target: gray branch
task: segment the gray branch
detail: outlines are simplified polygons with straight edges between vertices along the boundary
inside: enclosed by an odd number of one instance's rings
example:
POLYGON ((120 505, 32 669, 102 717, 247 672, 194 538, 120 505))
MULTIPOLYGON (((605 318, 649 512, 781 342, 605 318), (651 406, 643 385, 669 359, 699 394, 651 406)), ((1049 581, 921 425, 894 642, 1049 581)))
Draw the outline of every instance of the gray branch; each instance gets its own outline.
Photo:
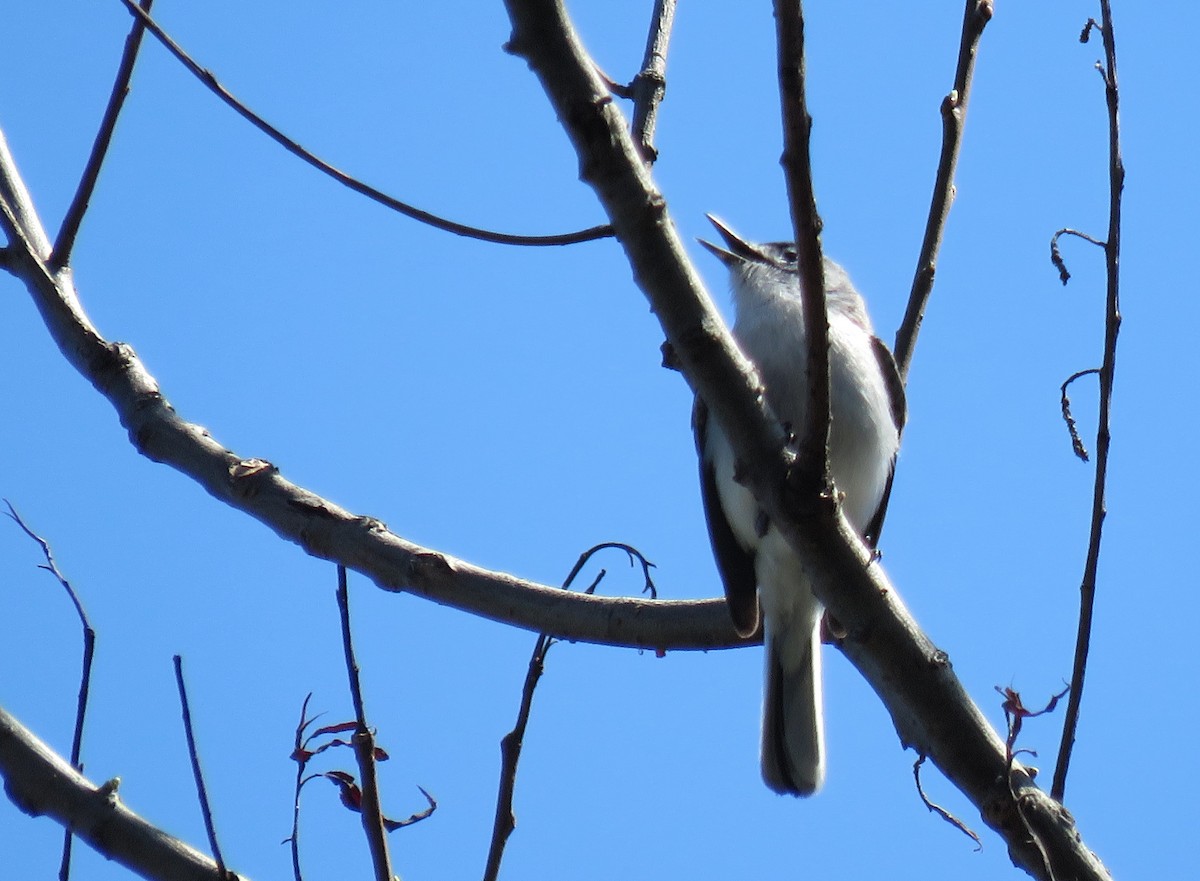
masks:
POLYGON ((102 854, 146 878, 164 881, 237 881, 242 877, 232 873, 222 875, 214 861, 185 843, 160 830, 122 804, 117 794, 119 779, 114 779, 98 787, 91 783, 4 709, 0 707, 0 775, 5 779, 5 792, 17 807, 30 816, 49 816, 102 854))
POLYGON ((541 82, 578 153, 582 179, 594 187, 629 258, 636 279, 647 296, 688 379, 718 419, 744 468, 745 480, 775 524, 810 567, 815 591, 848 633, 839 646, 885 702, 903 743, 930 758, 978 806, 985 822, 1005 838, 1013 861, 1037 878, 1107 879, 1109 873, 1084 845, 1069 813, 1039 789, 964 691, 946 656, 921 632, 882 570, 833 505, 792 498, 785 490, 788 461, 779 427, 762 402, 756 375, 738 351, 685 255, 663 198, 653 182, 559 2, 555 0, 505 0, 514 27, 509 49, 525 58, 541 82))

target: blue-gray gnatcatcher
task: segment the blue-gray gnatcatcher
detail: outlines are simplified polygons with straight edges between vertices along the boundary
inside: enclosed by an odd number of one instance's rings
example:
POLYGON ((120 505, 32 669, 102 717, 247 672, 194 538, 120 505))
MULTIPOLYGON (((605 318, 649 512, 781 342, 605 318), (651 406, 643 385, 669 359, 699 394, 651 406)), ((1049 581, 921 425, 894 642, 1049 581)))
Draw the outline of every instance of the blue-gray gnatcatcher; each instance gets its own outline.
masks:
MULTIPOLYGON (((809 796, 822 785, 825 769, 820 652, 821 605, 806 583, 803 564, 761 511, 751 492, 736 479, 737 467, 729 441, 698 398, 694 415, 703 501, 713 548, 734 623, 741 635, 753 635, 762 616, 766 668, 763 707, 761 759, 763 779, 773 791, 809 796)), ((877 540, 889 492, 905 411, 903 387, 889 349, 874 335, 863 300, 840 265, 824 260, 828 319, 831 422, 829 442, 829 468, 847 520, 872 547, 877 540)), ((793 243, 750 244, 710 214, 709 218, 725 241, 724 247, 700 241, 729 268, 736 315, 733 335, 759 372, 770 408, 783 424, 799 432, 807 415, 807 338, 802 314, 796 249, 793 243)))

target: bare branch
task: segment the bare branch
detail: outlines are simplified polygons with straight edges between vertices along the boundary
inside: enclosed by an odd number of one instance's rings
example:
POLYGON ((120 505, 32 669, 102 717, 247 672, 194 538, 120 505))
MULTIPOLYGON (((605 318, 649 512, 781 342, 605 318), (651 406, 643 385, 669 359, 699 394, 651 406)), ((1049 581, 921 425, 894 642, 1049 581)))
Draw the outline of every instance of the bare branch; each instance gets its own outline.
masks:
MULTIPOLYGON (((14 236, 12 272, 24 281, 53 339, 66 359, 109 400, 139 453, 191 477, 214 497, 259 520, 312 555, 340 563, 365 575, 383 589, 408 592, 495 620, 575 640, 659 651, 727 648, 752 643, 736 636, 723 599, 666 601, 595 597, 561 590, 482 568, 394 536, 379 519, 355 515, 283 478, 276 467, 262 459, 240 456, 222 446, 204 427, 181 418, 130 346, 103 339, 82 308, 70 272, 52 272, 47 263, 49 248, 43 228, 0 132, 0 220, 14 236)), ((784 443, 777 422, 773 429, 780 435, 776 452, 784 443)), ((723 342, 736 352, 726 333, 723 342)))
MULTIPOLYGON (((522 689, 517 719, 512 730, 501 739, 501 768, 493 830, 482 881, 496 881, 507 841, 515 827, 513 804, 517 771, 530 714, 534 692, 544 671, 546 653, 557 640, 549 634, 543 633, 538 636, 530 659, 522 689)), ((595 545, 582 554, 563 582, 562 589, 567 591, 584 566, 596 553, 606 549, 620 549, 629 554, 631 565, 635 559, 641 563, 649 591, 655 591, 648 571, 653 565, 635 548, 626 544, 609 542, 595 545)), ((602 568, 584 593, 592 594, 606 573, 602 568)))
POLYGON ((391 862, 381 806, 376 770, 374 737, 366 722, 358 664, 354 652, 351 632, 346 568, 340 564, 337 568, 337 598, 345 660, 355 714, 356 726, 352 740, 362 782, 362 794, 360 815, 371 855, 376 881, 392 881, 391 862))
POLYGON ((174 671, 180 700, 183 722, 190 760, 207 836, 217 867, 220 877, 229 877, 217 838, 206 786, 204 781, 195 740, 188 697, 183 677, 181 655, 173 655, 174 671))
MULTIPOLYGON (((1096 462, 1089 542, 1080 591, 1080 610, 1072 677, 1062 736, 1051 791, 1055 798, 1062 801, 1078 723, 1090 643, 1103 524, 1106 514, 1106 487, 1110 440, 1111 405, 1115 371, 1117 341, 1121 321, 1119 295, 1119 274, 1122 195, 1125 175, 1121 151, 1119 124, 1119 99, 1115 40, 1109 0, 1100 0, 1101 14, 1100 28, 1105 52, 1103 75, 1108 118, 1109 183, 1109 223, 1104 249, 1106 267, 1105 332, 1104 355, 1099 374, 1099 410, 1096 443, 1096 462)), ((1086 27, 1081 39, 1086 37, 1089 31, 1086 27)))
POLYGON ((1014 768, 1010 780, 1003 742, 964 692, 947 659, 917 627, 878 565, 842 516, 835 521, 797 509, 783 490, 789 463, 777 423, 762 402, 756 376, 736 349, 682 250, 665 205, 625 129, 625 125, 557 0, 506 0, 514 31, 508 47, 526 58, 540 80, 581 159, 582 177, 595 189, 688 379, 715 415, 745 470, 745 480, 773 523, 811 568, 814 591, 847 630, 839 646, 885 702, 903 742, 930 756, 941 769, 979 807, 986 822, 1006 838, 1012 859, 1040 878, 1045 878, 1039 852, 1015 817, 1018 805, 1039 839, 1076 878, 1107 879, 1104 868, 1084 844, 1070 816, 1036 787, 1021 767, 1014 768))
MULTIPOLYGON (((88 704, 92 666, 94 657, 96 633, 77 593, 58 567, 49 544, 45 539, 33 532, 20 516, 9 501, 5 500, 9 515, 26 534, 40 546, 46 563, 40 567, 51 573, 68 594, 81 623, 83 640, 82 666, 70 760, 71 766, 82 773, 81 751, 84 726, 88 704)), ((65 832, 59 875, 61 881, 66 881, 69 873, 73 835, 69 827, 65 832)))
POLYGON ((118 798, 119 778, 114 778, 98 787, 92 784, 5 710, 0 707, 0 774, 5 780, 5 791, 14 805, 30 816, 46 815, 76 834, 102 855, 123 865, 145 878, 161 881, 236 881, 243 876, 233 874, 223 875, 213 861, 187 844, 158 829, 127 808, 118 798))
POLYGON ((461 236, 499 244, 527 246, 561 246, 610 237, 613 233, 609 226, 597 226, 571 233, 543 236, 527 236, 497 232, 454 222, 400 201, 349 175, 319 158, 264 119, 231 94, 212 73, 198 64, 147 14, 131 0, 120 0, 129 12, 146 27, 173 56, 211 91, 246 120, 294 155, 350 189, 388 208, 427 225, 461 236))
POLYGON ((954 176, 962 141, 968 102, 979 43, 984 29, 994 14, 993 0, 966 0, 960 45, 953 88, 942 101, 943 140, 925 233, 904 318, 898 331, 894 348, 895 359, 902 379, 906 380, 912 360, 918 334, 935 279, 937 256, 954 197, 954 176))
MULTIPOLYGON (((793 426, 800 431, 797 445, 799 466, 794 475, 801 500, 814 502, 822 498, 831 499, 828 454, 830 423, 829 342, 824 269, 820 238, 822 222, 817 210, 812 174, 810 147, 812 120, 807 108, 805 83, 804 24, 801 0, 776 0, 775 7, 781 106, 784 134, 784 149, 782 158, 798 256, 800 288, 807 343, 808 402, 803 426, 793 426)), ((824 506, 828 515, 833 515, 834 507, 824 506)))
POLYGON ((667 55, 677 0, 656 0, 641 70, 629 87, 634 104, 631 126, 635 142, 643 158, 650 164, 657 160, 658 152, 653 143, 657 122, 658 110, 666 91, 665 75, 667 55))
MULTIPOLYGON (((50 262, 51 268, 60 269, 69 264, 72 250, 80 225, 87 210, 121 110, 129 91, 129 87, 145 28, 141 19, 135 19, 126 40, 113 87, 98 131, 80 181, 54 244, 50 262)), ((141 9, 149 13, 153 0, 141 0, 141 9)))

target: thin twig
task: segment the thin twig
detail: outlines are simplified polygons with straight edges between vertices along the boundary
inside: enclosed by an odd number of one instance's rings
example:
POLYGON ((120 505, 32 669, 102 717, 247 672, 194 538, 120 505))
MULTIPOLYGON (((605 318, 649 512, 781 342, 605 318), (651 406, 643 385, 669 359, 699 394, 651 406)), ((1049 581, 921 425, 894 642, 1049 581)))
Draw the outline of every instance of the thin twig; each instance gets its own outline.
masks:
POLYGON ((653 143, 657 121, 658 110, 666 92, 666 81, 665 76, 667 55, 677 0, 656 0, 641 70, 629 87, 634 102, 631 129, 635 143, 647 163, 653 163, 658 157, 658 152, 653 143))
POLYGON ((1106 247, 1105 243, 1088 234, 1072 228, 1062 228, 1053 235, 1050 243, 1051 261, 1059 272, 1061 282, 1065 287, 1071 276, 1065 265, 1058 242, 1059 238, 1064 235, 1071 235, 1082 239, 1102 248, 1106 247))
POLYGON ((805 421, 797 442, 798 466, 794 475, 801 484, 801 498, 817 499, 819 493, 827 495, 830 481, 828 466, 828 445, 830 421, 829 348, 824 269, 820 238, 822 222, 817 210, 812 175, 810 144, 812 120, 807 108, 805 82, 804 20, 801 0, 775 0, 779 77, 784 146, 781 162, 784 168, 798 257, 801 299, 808 344, 807 360, 808 396, 805 421))
POLYGON ((1060 387, 1060 404, 1062 415, 1067 426, 1071 440, 1074 453, 1084 462, 1089 462, 1089 455, 1078 433, 1076 422, 1073 416, 1067 390, 1072 383, 1083 376, 1093 374, 1099 374, 1099 368, 1090 368, 1073 373, 1060 387))
POLYGON ((206 788, 201 769, 195 741, 187 693, 183 677, 181 655, 174 655, 173 660, 175 676, 182 710, 182 716, 190 759, 206 832, 219 875, 226 878, 229 874, 218 843, 206 788))
POLYGON ((344 565, 337 568, 337 599, 340 616, 345 659, 356 722, 353 743, 362 782, 360 815, 370 850, 376 881, 392 881, 392 872, 388 843, 380 801, 376 771, 374 736, 367 726, 358 665, 353 649, 350 624, 347 573, 344 565))
MULTIPOLYGON (((83 733, 90 690, 90 680, 95 648, 95 631, 91 624, 85 609, 72 585, 58 568, 49 543, 33 531, 23 520, 10 502, 6 498, 5 503, 8 507, 8 514, 26 534, 40 546, 46 563, 38 567, 51 573, 67 593, 81 623, 83 639, 82 666, 70 760, 72 767, 82 773, 83 766, 80 760, 83 733)), ((59 874, 60 881, 66 881, 69 876, 73 833, 68 827, 65 831, 59 874)))
POLYGON ((960 45, 953 88, 943 100, 941 106, 943 125, 942 145, 924 237, 904 318, 898 331, 894 348, 895 359, 901 378, 906 381, 912 360, 918 334, 934 282, 937 258, 954 195, 954 177, 961 146, 976 57, 981 36, 994 11, 993 0, 966 0, 960 45))
MULTIPOLYGON (((531 709, 534 692, 544 671, 545 658, 549 649, 557 640, 547 632, 538 636, 530 659, 522 689, 517 719, 512 730, 501 739, 501 768, 493 830, 482 881, 496 881, 507 841, 515 827, 513 804, 517 771, 531 709)), ((593 546, 581 555, 564 580, 561 588, 567 591, 584 566, 596 553, 606 549, 620 549, 629 554, 631 565, 635 559, 641 563, 649 592, 655 590, 649 571, 653 566, 637 549, 627 544, 608 542, 593 546)), ((591 595, 606 573, 602 568, 584 592, 591 595)))
POLYGON ((1104 80, 1108 120, 1109 174, 1109 223, 1104 249, 1106 264, 1105 334, 1104 357, 1099 376, 1099 410, 1096 443, 1096 460, 1090 533, 1085 567, 1080 589, 1080 612, 1070 693, 1051 791, 1053 797, 1062 802, 1077 728, 1089 651, 1103 523, 1106 515, 1106 486, 1110 441, 1111 404, 1114 380, 1117 342, 1121 320, 1119 296, 1119 271, 1121 228, 1121 203, 1125 172, 1121 155, 1119 125, 1119 98, 1115 40, 1109 0, 1100 0, 1101 14, 1100 28, 1103 40, 1105 59, 1101 72, 1104 80))
POLYGON ((611 226, 603 225, 565 234, 542 236, 527 236, 502 233, 458 223, 438 216, 400 201, 349 175, 319 158, 257 114, 228 91, 212 73, 199 65, 148 15, 131 0, 121 0, 129 12, 143 22, 145 26, 166 49, 212 92, 245 119, 291 153, 350 189, 408 217, 438 229, 469 238, 500 244, 527 246, 561 246, 611 237, 613 233, 611 226))
POLYGON ((922 801, 929 811, 937 814, 944 820, 972 839, 975 843, 977 852, 982 850, 982 842, 979 836, 960 819, 941 806, 929 799, 923 788, 920 777, 920 770, 928 757, 922 753, 913 765, 913 772, 916 788, 922 801))
MULTIPOLYGON (((86 165, 75 193, 56 238, 49 263, 55 271, 68 265, 79 228, 90 202, 121 110, 126 99, 145 28, 143 20, 135 18, 125 44, 112 90, 86 165)), ((153 0, 141 0, 140 8, 149 14, 153 0)))
POLYGON ((308 758, 312 755, 307 749, 308 739, 305 734, 309 726, 315 721, 315 717, 310 719, 307 715, 307 708, 312 697, 312 692, 308 692, 302 704, 300 719, 295 731, 295 741, 292 757, 297 763, 297 771, 294 795, 292 831, 285 843, 289 843, 292 861, 294 881, 303 881, 299 858, 299 835, 300 795, 306 781, 305 774, 308 758))
MULTIPOLYGON (((562 585, 563 590, 569 588, 580 571, 592 557, 601 550, 610 549, 624 550, 629 557, 631 567, 636 562, 640 564, 645 578, 643 593, 649 593, 652 600, 657 598, 657 590, 652 578, 650 571, 656 565, 644 557, 637 549, 630 545, 618 542, 606 542, 594 546, 583 553, 579 558, 562 585)), ((595 585, 590 589, 583 592, 589 594, 594 591, 595 585)))

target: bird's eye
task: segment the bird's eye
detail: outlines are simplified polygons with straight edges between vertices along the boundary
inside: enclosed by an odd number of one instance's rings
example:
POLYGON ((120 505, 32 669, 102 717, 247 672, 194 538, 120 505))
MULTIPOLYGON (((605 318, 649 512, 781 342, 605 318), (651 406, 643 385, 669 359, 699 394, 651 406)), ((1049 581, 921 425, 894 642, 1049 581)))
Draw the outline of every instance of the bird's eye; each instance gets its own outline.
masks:
POLYGON ((797 250, 793 247, 789 246, 784 248, 783 253, 784 260, 789 263, 793 263, 797 262, 798 258, 797 250))

